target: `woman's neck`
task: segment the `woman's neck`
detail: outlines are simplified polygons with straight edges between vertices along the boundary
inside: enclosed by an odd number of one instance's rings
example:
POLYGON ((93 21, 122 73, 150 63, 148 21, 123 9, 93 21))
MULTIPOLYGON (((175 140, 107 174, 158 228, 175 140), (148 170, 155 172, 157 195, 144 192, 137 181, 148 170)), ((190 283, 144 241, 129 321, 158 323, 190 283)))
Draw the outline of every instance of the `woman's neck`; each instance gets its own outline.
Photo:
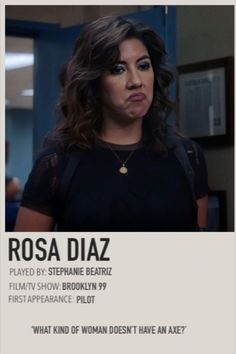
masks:
POLYGON ((122 145, 134 144, 138 142, 142 139, 142 122, 143 121, 139 120, 138 121, 128 125, 124 126, 109 123, 105 123, 102 130, 100 135, 100 139, 106 142, 115 144, 122 145))

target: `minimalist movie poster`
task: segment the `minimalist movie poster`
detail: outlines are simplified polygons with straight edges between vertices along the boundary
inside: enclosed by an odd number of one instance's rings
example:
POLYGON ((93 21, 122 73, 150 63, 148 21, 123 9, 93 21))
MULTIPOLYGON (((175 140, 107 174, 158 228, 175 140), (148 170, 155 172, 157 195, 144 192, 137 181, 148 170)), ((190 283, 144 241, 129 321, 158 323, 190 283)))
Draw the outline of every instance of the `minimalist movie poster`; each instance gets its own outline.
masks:
POLYGON ((12 3, 6 0, 0 5, 1 13, 1 176, 1 354, 236 354, 235 297, 234 164, 232 91, 234 86, 232 61, 234 56, 234 4, 189 5, 119 4, 12 3), (178 68, 193 63, 208 62, 228 57, 215 69, 221 79, 214 87, 214 98, 208 88, 212 85, 209 65, 203 72, 188 71, 188 85, 180 92, 184 78, 178 68), (187 137, 183 132, 168 141, 168 154, 160 156, 166 145, 160 137, 161 106, 164 111, 171 110, 162 123, 172 127, 191 127, 187 137), (206 112, 213 106, 219 110, 220 129, 205 129, 209 117, 199 119, 204 129, 197 124, 198 112, 206 112), (69 146, 63 155, 54 142, 62 141, 69 146), (149 147, 154 132, 163 145, 149 147), (75 139, 88 144, 87 148, 76 147, 75 139), (204 77, 208 86, 195 83, 204 77), (53 147, 45 146, 53 135, 53 147), (63 126, 62 112, 69 123, 63 126), (205 131, 195 140, 194 133, 205 131), (225 102, 218 104, 216 97, 220 97, 225 102), (195 100, 191 94, 194 85, 195 100), (65 140, 69 136, 75 140, 65 140))

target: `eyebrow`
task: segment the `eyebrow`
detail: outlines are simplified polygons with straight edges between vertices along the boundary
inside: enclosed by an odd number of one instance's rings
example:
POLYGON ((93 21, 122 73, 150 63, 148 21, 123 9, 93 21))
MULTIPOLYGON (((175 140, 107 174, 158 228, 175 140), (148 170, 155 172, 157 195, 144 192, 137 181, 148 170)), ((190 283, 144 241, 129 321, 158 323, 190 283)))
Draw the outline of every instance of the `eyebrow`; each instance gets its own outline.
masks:
MULTIPOLYGON (((149 56, 147 55, 145 55, 141 57, 136 60, 136 64, 137 63, 140 61, 145 60, 143 59, 147 59, 151 60, 149 56)), ((128 63, 125 61, 120 60, 120 61, 117 62, 117 64, 124 64, 124 65, 128 63)))

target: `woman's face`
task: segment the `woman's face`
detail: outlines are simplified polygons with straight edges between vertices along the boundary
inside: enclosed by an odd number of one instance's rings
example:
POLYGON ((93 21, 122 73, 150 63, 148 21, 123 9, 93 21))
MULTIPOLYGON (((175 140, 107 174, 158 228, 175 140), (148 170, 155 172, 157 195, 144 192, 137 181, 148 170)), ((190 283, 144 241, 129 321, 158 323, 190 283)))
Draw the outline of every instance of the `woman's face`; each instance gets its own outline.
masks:
POLYGON ((142 118, 148 111, 151 105, 153 98, 154 76, 153 70, 149 54, 146 47, 139 39, 134 38, 125 40, 119 45, 120 59, 110 71, 102 75, 100 89, 101 87, 101 99, 103 118, 109 120, 114 120, 124 122, 132 122, 133 120, 142 118))

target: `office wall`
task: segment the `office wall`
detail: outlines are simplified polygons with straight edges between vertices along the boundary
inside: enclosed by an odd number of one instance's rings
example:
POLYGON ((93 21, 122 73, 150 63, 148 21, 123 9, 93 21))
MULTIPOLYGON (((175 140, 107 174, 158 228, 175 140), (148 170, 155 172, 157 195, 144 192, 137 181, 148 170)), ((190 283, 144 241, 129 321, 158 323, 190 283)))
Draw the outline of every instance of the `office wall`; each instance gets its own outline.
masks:
MULTIPOLYGON (((176 18, 177 24, 177 36, 176 40, 177 54, 177 65, 182 65, 202 61, 215 59, 234 55, 234 6, 177 6, 176 18)), ((234 149, 232 145, 227 147, 204 148, 208 168, 209 178, 209 183, 212 190, 226 190, 227 196, 227 217, 228 231, 233 231, 234 227, 234 149)))
POLYGON ((17 6, 6 6, 6 17, 10 19, 21 20, 26 20, 50 23, 58 24, 62 27, 77 25, 88 22, 93 20, 99 16, 105 16, 110 14, 115 15, 127 14, 141 10, 147 10, 152 6, 121 6, 117 5, 113 6, 101 5, 97 6, 95 5, 74 5, 76 6, 70 5, 48 5, 44 6, 40 5, 32 5, 34 6, 26 5, 27 6, 21 5, 17 6))

